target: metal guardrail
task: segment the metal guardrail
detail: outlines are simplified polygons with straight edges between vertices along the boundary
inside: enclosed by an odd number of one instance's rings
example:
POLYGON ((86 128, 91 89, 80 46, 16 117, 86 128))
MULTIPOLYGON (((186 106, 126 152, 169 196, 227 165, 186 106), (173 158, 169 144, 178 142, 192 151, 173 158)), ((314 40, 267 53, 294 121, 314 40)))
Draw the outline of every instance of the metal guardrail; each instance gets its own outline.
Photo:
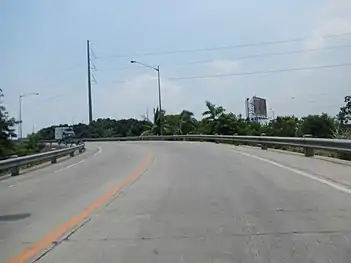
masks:
MULTIPOLYGON (((271 145, 276 145, 296 147, 300 147, 304 149, 305 156, 309 157, 314 155, 314 149, 326 150, 336 152, 347 152, 351 153, 351 140, 339 139, 330 139, 314 138, 310 135, 306 135, 303 137, 280 137, 266 136, 263 134, 260 136, 250 136, 228 135, 212 135, 192 134, 190 135, 175 135, 153 136, 144 136, 122 137, 100 138, 86 138, 81 140, 85 142, 104 141, 150 141, 175 140, 212 141, 223 142, 221 141, 231 142, 235 144, 244 143, 248 143, 260 145, 262 149, 266 149, 271 145)), ((55 141, 43 141, 49 143, 55 141)))
POLYGON ((351 140, 339 139, 330 139, 312 138, 310 134, 303 137, 280 137, 266 136, 263 134, 260 136, 242 136, 236 135, 232 136, 228 135, 193 135, 176 135, 154 136, 123 137, 99 138, 87 138, 82 140, 86 142, 93 141, 143 141, 148 140, 152 141, 165 140, 186 140, 209 141, 226 141, 236 143, 252 143, 261 145, 261 149, 266 149, 270 145, 278 145, 304 148, 305 154, 307 156, 313 156, 313 149, 319 149, 332 151, 351 152, 351 140))
POLYGON ((73 156, 76 151, 82 152, 86 149, 84 144, 80 144, 80 145, 52 151, 36 154, 21 157, 17 157, 3 160, 0 161, 0 171, 9 170, 10 170, 12 176, 15 176, 19 174, 20 167, 26 165, 34 163, 41 162, 51 161, 51 163, 56 163, 58 158, 68 155, 73 156))

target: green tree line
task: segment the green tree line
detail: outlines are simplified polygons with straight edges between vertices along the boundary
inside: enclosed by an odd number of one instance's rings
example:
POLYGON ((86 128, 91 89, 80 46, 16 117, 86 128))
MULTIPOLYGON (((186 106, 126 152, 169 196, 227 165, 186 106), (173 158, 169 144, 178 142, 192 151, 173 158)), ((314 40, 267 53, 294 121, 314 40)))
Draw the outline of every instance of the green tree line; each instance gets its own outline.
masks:
MULTIPOLYGON (((273 120, 263 123, 253 122, 231 112, 229 112, 222 106, 206 101, 203 113, 201 118, 197 119, 191 111, 186 109, 182 110, 179 114, 167 114, 164 110, 154 109, 152 120, 122 119, 118 120, 107 118, 100 118, 94 121, 89 125, 81 123, 73 125, 74 130, 77 138, 123 137, 128 136, 153 135, 174 135, 188 134, 251 135, 259 135, 264 133, 268 136, 276 136, 287 137, 302 136, 305 134, 310 134, 314 137, 323 138, 350 138, 351 106, 351 95, 344 97, 344 104, 337 116, 330 116, 325 113, 318 115, 310 115, 300 118, 293 116, 279 116, 273 120)), ((36 133, 29 136, 29 140, 22 143, 15 143, 12 139, 17 136, 14 131, 15 120, 9 116, 2 104, 0 110, 0 157, 2 158, 14 154, 23 155, 35 152, 42 151, 43 145, 39 144, 39 140, 50 140, 54 139, 54 131, 56 126, 52 126, 41 129, 36 133)), ((67 124, 58 126, 69 126, 67 124)))
MULTIPOLYGON (((345 104, 337 116, 330 116, 325 113, 318 115, 310 115, 300 118, 293 116, 279 116, 273 120, 263 123, 253 122, 231 112, 226 111, 224 107, 216 105, 208 101, 205 104, 205 110, 202 114, 202 119, 196 119, 191 111, 187 110, 183 110, 178 114, 169 114, 156 108, 154 112, 152 120, 123 119, 117 120, 108 118, 95 120, 89 125, 80 123, 72 126, 78 138, 91 138, 114 137, 136 136, 145 135, 160 135, 162 130, 162 134, 167 135, 196 134, 247 135, 259 135, 264 133, 268 136, 276 136, 287 137, 302 136, 305 134, 310 134, 314 137, 323 138, 334 138, 344 135, 350 125, 348 123, 351 119, 351 96, 345 96, 345 104)), ((37 134, 43 139, 49 140, 54 139, 54 130, 56 126, 51 126, 40 130, 37 134)))

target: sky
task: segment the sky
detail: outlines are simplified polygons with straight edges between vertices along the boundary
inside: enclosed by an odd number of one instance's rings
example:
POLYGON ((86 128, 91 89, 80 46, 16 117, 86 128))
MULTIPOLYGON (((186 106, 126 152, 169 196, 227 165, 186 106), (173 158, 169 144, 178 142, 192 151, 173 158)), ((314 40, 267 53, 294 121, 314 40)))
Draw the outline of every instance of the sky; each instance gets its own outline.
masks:
POLYGON ((263 1, 209 0, 138 0, 124 1, 102 0, 98 1, 86 0, 5 0, 0 2, 0 56, 1 60, 0 71, 4 96, 3 101, 11 117, 19 118, 19 95, 38 91, 39 96, 27 96, 22 99, 22 114, 24 134, 52 125, 68 123, 88 123, 86 40, 91 40, 92 73, 97 82, 92 84, 93 104, 93 118, 139 118, 147 113, 152 119, 152 109, 158 105, 157 72, 129 62, 135 60, 154 66, 160 65, 162 101, 164 109, 169 113, 177 113, 184 109, 194 112, 198 118, 205 109, 205 101, 208 100, 237 114, 245 114, 244 99, 255 95, 267 99, 269 116, 290 115, 302 116, 326 112, 334 116, 342 105, 344 96, 351 93, 351 65, 310 70, 281 71, 287 69, 296 69, 335 65, 351 64, 351 0, 298 0, 292 1, 270 0, 263 1), (274 73, 256 74, 263 71, 280 71, 274 73))

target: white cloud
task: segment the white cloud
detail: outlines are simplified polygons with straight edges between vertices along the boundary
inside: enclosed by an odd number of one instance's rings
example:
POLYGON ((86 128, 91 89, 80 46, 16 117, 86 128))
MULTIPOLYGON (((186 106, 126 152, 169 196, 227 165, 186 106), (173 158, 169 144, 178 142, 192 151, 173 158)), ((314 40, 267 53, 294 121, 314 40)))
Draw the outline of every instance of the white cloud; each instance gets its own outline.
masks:
MULTIPOLYGON (((237 79, 230 77, 180 81, 167 79, 167 77, 161 75, 162 107, 169 113, 178 113, 183 109, 187 109, 193 111, 198 114, 204 110, 205 100, 210 100, 218 104, 228 104, 227 101, 231 101, 237 97, 234 96, 237 79)), ((124 113, 130 116, 139 118, 140 115, 144 114, 147 107, 151 115, 152 109, 158 106, 157 76, 150 74, 143 74, 134 76, 124 83, 116 87, 106 89, 100 100, 104 100, 104 115, 101 110, 101 116, 109 116, 117 118, 123 117, 123 115, 117 115, 118 112, 124 113), (111 112, 116 113, 111 116, 111 112), (115 100, 114 104, 111 100, 115 100)), ((230 60, 216 60, 205 64, 194 75, 202 76, 207 75, 228 74, 238 72, 239 66, 238 62, 230 60)), ((244 100, 240 97, 239 101, 244 100)), ((170 71, 169 75, 173 75, 170 71)))
POLYGON ((312 33, 310 39, 306 41, 306 47, 314 49, 315 48, 322 48, 327 44, 328 40, 328 38, 324 38, 321 36, 336 35, 340 35, 345 33, 349 33, 351 30, 351 19, 348 19, 336 17, 335 18, 327 19, 324 22, 320 23, 312 33))
POLYGON ((234 73, 238 70, 240 65, 239 62, 230 60, 214 60, 214 61, 208 64, 210 71, 215 74, 227 74, 234 73))
MULTIPOLYGON (((157 77, 148 75, 138 75, 125 83, 123 88, 127 91, 126 92, 133 96, 136 96, 137 99, 143 99, 151 95, 158 94, 157 77)), ((161 91, 163 96, 167 98, 174 98, 174 96, 178 96, 181 91, 181 87, 177 85, 165 78, 161 78, 161 91)))
MULTIPOLYGON (((304 44, 304 48, 312 49, 317 48, 322 48, 327 45, 330 38, 323 38, 323 36, 334 35, 338 35, 351 32, 351 1, 347 0, 328 0, 319 10, 316 15, 315 20, 315 24, 308 40, 304 44)), ((303 64, 307 64, 312 59, 311 55, 304 55, 301 61, 303 64)))
MULTIPOLYGON (((311 71, 303 71, 298 73, 297 77, 292 79, 286 84, 287 95, 283 101, 277 103, 281 104, 281 108, 296 109, 294 113, 301 115, 305 115, 308 113, 319 113, 327 110, 330 114, 334 114, 338 111, 339 103, 348 92, 348 88, 349 78, 347 72, 350 68, 330 68, 330 69, 311 71), (297 98, 294 100, 290 99, 291 95, 297 98), (326 96, 321 96, 321 94, 329 94, 326 96), (314 96, 316 98, 311 100, 314 96)), ((311 27, 310 34, 307 40, 302 43, 302 49, 316 49, 337 45, 347 44, 350 40, 349 36, 339 37, 322 37, 330 35, 339 35, 351 32, 351 1, 347 0, 327 0, 320 8, 316 9, 315 16, 312 16, 310 24, 306 23, 306 27, 311 27)), ((338 52, 334 50, 325 52, 320 51, 302 54, 298 59, 296 67, 304 67, 314 65, 327 65, 338 64, 348 62, 347 58, 350 54, 350 50, 343 50, 338 52)))
MULTIPOLYGON (((242 79, 235 77, 227 76, 215 78, 207 78, 191 80, 187 80, 183 82, 178 82, 184 85, 188 91, 186 97, 183 98, 183 103, 180 109, 187 108, 195 113, 199 118, 205 109, 205 101, 208 100, 215 104, 224 106, 227 110, 236 112, 242 112, 243 110, 245 94, 243 94, 245 85, 242 84, 242 79)), ((208 63, 206 63, 196 75, 200 76, 228 74, 240 72, 241 64, 237 61, 221 59, 222 60, 214 60, 208 63)))
MULTIPOLYGON (((149 113, 152 114, 152 109, 158 107, 158 94, 157 77, 146 74, 138 75, 126 81, 125 83, 106 87, 98 91, 96 95, 97 115, 102 117, 125 118, 140 118, 141 115, 145 114, 146 110, 149 109, 149 113)), ((182 87, 166 79, 161 77, 161 86, 162 108, 166 109, 169 113, 178 111, 178 109, 181 105, 181 100, 183 92, 182 87)))

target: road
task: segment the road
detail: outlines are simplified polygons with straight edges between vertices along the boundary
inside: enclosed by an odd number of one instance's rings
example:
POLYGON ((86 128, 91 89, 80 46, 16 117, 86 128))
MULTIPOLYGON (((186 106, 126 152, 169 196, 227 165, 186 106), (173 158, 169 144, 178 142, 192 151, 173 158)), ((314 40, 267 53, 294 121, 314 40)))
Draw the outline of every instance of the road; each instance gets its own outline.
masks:
POLYGON ((272 262, 349 262, 351 255, 351 166, 293 154, 220 144, 195 142, 103 142, 87 144, 87 151, 83 154, 20 176, 0 181, 0 262, 17 263, 22 262, 141 262, 145 263, 166 262, 213 262, 217 263, 238 262, 259 263, 272 262))

